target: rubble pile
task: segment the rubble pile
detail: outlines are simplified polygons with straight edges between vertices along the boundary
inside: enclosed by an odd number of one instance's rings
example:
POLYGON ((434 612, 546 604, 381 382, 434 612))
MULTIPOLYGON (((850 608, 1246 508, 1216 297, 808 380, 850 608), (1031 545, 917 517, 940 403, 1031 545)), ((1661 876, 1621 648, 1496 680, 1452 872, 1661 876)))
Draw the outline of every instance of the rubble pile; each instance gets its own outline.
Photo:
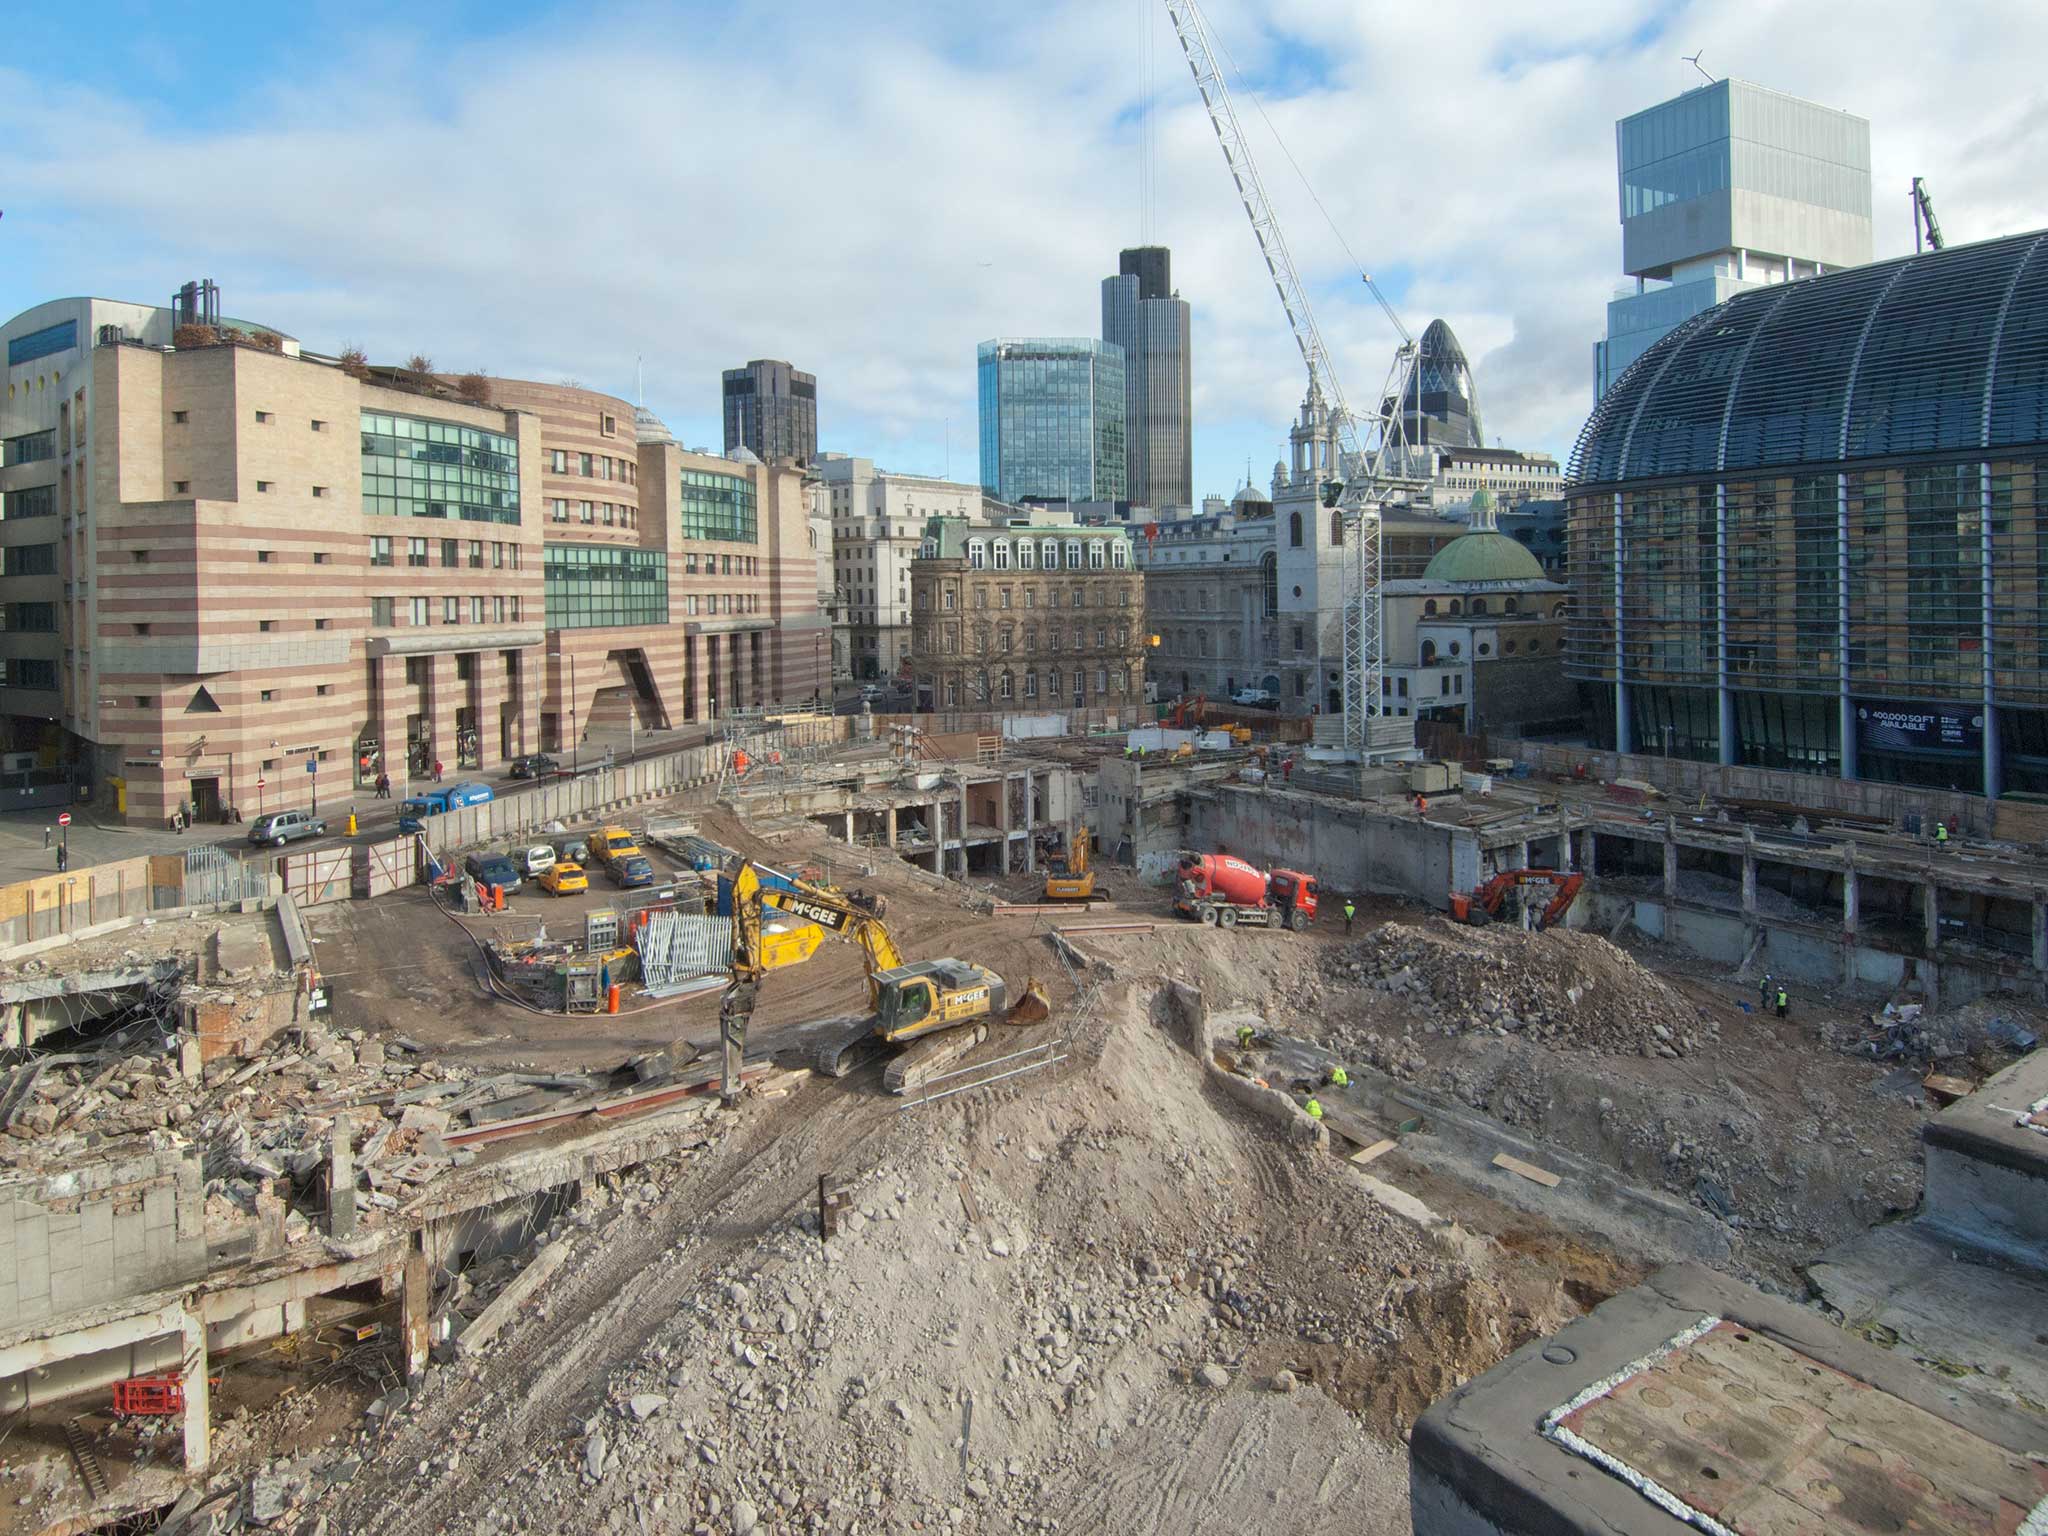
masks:
POLYGON ((1666 1057, 1686 1055, 1717 1036, 1717 1027, 1709 1017, 1627 954, 1600 937, 1562 929, 1537 933, 1502 927, 1471 929, 1434 921, 1428 925, 1386 924, 1326 964, 1328 977, 1390 994, 1436 1033, 1456 1035, 1475 1033, 1520 1034, 1548 1045, 1666 1057))

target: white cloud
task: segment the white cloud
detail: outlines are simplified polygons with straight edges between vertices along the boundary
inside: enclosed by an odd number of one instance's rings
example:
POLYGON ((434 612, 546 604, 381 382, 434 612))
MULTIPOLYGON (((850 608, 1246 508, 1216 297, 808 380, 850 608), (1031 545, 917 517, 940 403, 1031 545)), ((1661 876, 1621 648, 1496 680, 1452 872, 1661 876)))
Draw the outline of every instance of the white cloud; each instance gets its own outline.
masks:
MULTIPOLYGON (((629 391, 644 353, 649 400, 689 442, 716 439, 717 370, 756 356, 784 356, 819 375, 825 444, 917 470, 951 470, 974 474, 974 345, 993 334, 1094 334, 1099 280, 1140 233, 1132 109, 1145 90, 1144 0, 998 11, 929 4, 737 7, 711 23, 652 9, 589 13, 466 44, 375 31, 185 128, 110 84, 58 88, 0 71, 0 126, 12 159, 5 254, 22 306, 64 291, 157 296, 192 274, 219 278, 230 306, 328 347, 353 339, 383 357, 423 350, 444 364, 629 391)), ((1842 106, 1872 120, 1880 255, 1911 245, 1904 191, 1913 173, 1928 176, 1952 242, 2048 224, 2041 155, 2048 110, 2032 64, 2048 42, 2048 12, 2007 0, 1973 5, 1968 25, 1929 25, 1924 6, 1595 2, 1530 8, 1452 0, 1422 7, 1212 0, 1212 21, 1240 63, 1273 86, 1266 108, 1351 247, 1394 287, 1410 327, 1445 316, 1477 364, 1489 433, 1563 452, 1589 405, 1590 349, 1620 276, 1612 121, 1687 85, 1682 55, 1704 46, 1707 67, 1842 106)), ((1301 391, 1301 366, 1160 6, 1149 6, 1158 149, 1151 237, 1173 246, 1177 284, 1195 308, 1198 491, 1266 475, 1301 391)), ((1240 102, 1347 388, 1361 402, 1381 383, 1393 336, 1246 98, 1240 102)))

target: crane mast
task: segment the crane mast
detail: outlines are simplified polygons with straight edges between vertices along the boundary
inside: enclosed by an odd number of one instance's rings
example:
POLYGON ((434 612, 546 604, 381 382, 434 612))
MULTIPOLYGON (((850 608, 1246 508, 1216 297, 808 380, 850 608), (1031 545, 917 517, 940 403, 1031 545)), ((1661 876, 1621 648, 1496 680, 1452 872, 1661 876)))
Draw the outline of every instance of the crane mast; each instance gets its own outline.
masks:
POLYGON ((1312 390, 1320 390, 1328 404, 1338 447, 1336 507, 1346 536, 1341 588, 1343 639, 1343 721, 1345 749, 1363 764, 1375 742, 1374 722, 1382 716, 1381 508, 1390 493, 1410 485, 1404 406, 1414 380, 1418 352, 1413 338, 1369 275, 1361 275, 1401 337, 1375 417, 1377 433, 1369 449, 1343 393, 1276 213, 1266 192, 1210 42, 1207 24, 1195 0, 1165 0, 1166 8, 1307 369, 1312 390))

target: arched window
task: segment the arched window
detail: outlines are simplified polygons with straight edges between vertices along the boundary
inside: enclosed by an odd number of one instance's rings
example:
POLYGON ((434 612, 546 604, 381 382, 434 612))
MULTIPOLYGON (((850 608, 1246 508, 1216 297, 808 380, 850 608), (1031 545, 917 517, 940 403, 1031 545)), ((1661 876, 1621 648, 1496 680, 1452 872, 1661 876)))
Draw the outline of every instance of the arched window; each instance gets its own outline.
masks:
POLYGON ((975 676, 975 696, 978 702, 987 703, 990 697, 990 680, 989 673, 985 670, 979 670, 975 676))
POLYGON ((993 569, 1004 571, 1010 569, 1011 546, 1008 540, 995 540, 992 546, 993 569))
POLYGON ((1436 616, 1438 612, 1438 605, 1436 599, 1427 599, 1424 605, 1424 612, 1425 616, 1436 616))
POLYGON ((986 541, 978 538, 968 541, 967 551, 969 568, 978 570, 984 568, 986 561, 986 541))
POLYGON ((1197 631, 1197 640, 1198 654, 1206 658, 1210 653, 1210 636, 1207 630, 1197 631))
POLYGON ((1059 569, 1058 544, 1056 540, 1048 538, 1041 541, 1042 569, 1052 571, 1059 569))
POLYGON ((1333 547, 1342 545, 1344 541, 1343 521, 1341 512, 1332 511, 1330 521, 1330 541, 1333 547))
POLYGON ((1462 605, 1461 600, 1454 598, 1449 601, 1448 608, 1449 614, 1453 616, 1459 615, 1462 611, 1462 605))
POLYGON ((1090 570, 1101 570, 1106 568, 1106 552, 1105 541, 1099 538, 1087 541, 1087 565, 1090 570))
POLYGON ((1518 599, 1510 595, 1504 601, 1504 612, 1510 616, 1518 613, 1518 599))
POLYGON ((1423 640, 1421 647, 1420 659, 1422 664, 1427 665, 1434 663, 1437 656, 1437 650, 1436 643, 1432 640, 1423 640))
POLYGON ((1262 594, 1262 613, 1264 618, 1270 619, 1277 616, 1278 606, 1277 560, 1275 555, 1269 552, 1261 556, 1262 594))
POLYGON ((1019 542, 1018 551, 1018 565, 1021 570, 1031 570, 1035 568, 1036 560, 1036 545, 1031 539, 1024 539, 1019 542))
POLYGON ((1009 670, 1005 670, 1000 676, 999 683, 999 697, 1004 700, 1011 700, 1014 696, 1014 676, 1009 670))
POLYGON ((1471 603, 1471 612, 1475 615, 1485 615, 1488 611, 1487 599, 1481 597, 1475 597, 1471 603))
POLYGON ((1303 524, 1300 512, 1290 513, 1289 528, 1290 547, 1297 548, 1303 547, 1303 524))
POLYGON ((1563 600, 1553 605, 1552 616, 1556 618, 1565 618, 1567 611, 1567 605, 1563 600))
POLYGON ((1049 697, 1056 699, 1061 695, 1062 675, 1059 668, 1055 667, 1047 673, 1047 692, 1049 697))

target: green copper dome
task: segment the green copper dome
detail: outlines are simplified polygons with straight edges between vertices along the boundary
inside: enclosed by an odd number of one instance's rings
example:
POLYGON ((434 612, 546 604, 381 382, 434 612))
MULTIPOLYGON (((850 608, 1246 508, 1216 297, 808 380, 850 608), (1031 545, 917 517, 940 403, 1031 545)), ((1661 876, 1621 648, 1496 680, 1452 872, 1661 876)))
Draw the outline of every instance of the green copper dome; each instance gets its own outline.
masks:
POLYGON ((1425 570, 1424 580, 1451 582, 1498 582, 1543 581, 1548 580, 1536 556, 1513 537, 1494 531, 1469 532, 1451 541, 1436 553, 1425 570))

